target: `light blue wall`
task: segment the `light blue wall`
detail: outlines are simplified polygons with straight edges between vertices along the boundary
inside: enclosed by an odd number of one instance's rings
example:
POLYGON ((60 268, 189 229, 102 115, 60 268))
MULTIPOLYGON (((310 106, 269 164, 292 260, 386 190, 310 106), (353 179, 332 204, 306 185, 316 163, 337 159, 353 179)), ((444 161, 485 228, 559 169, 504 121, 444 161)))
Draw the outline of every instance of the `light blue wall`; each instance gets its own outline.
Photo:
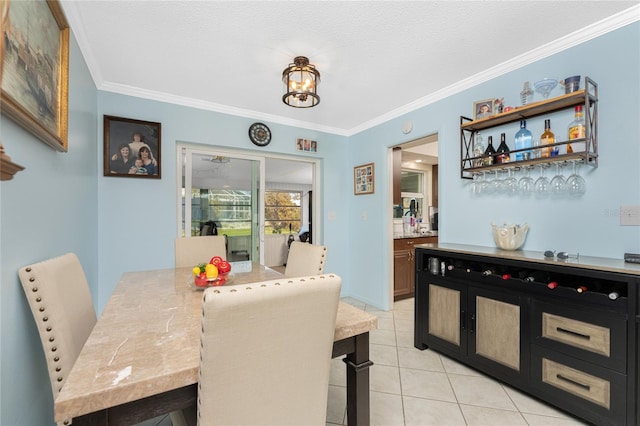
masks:
MULTIPOLYGON (((176 234, 176 140, 207 145, 295 155, 294 138, 303 137, 319 141, 318 158, 322 159, 322 242, 330 248, 327 269, 344 276, 345 293, 388 309, 392 252, 388 147, 437 132, 440 137, 440 241, 493 246, 488 224, 493 221, 527 221, 532 227, 524 249, 539 250, 554 249, 599 256, 620 257, 624 251, 640 252, 640 227, 621 227, 615 213, 620 205, 640 205, 640 145, 637 140, 640 133, 640 23, 635 23, 348 138, 269 123, 275 138, 267 148, 258 150, 247 140, 246 131, 253 120, 109 93, 96 92, 74 40, 71 44, 70 97, 70 150, 65 154, 55 152, 3 117, 1 137, 10 156, 28 169, 0 185, 1 267, 2 280, 0 362, 2 372, 0 425, 51 425, 51 394, 37 332, 17 278, 19 266, 68 251, 77 252, 86 270, 98 311, 102 309, 122 272, 173 266, 173 240, 176 234), (507 103, 515 104, 523 83, 544 77, 561 78, 575 74, 590 75, 599 85, 599 134, 600 168, 584 173, 589 189, 584 199, 551 201, 497 196, 473 198, 467 183, 459 178, 459 114, 470 114, 472 101, 504 96, 507 103), (102 114, 162 122, 162 179, 156 181, 102 177, 102 114), (377 170, 374 195, 353 196, 353 166, 373 162, 377 170), (412 134, 401 133, 402 123, 410 118, 415 125, 412 134)), ((555 133, 561 134, 570 118, 552 118, 555 133)), ((542 131, 541 123, 529 125, 536 135, 542 131)))
POLYGON ((52 424, 53 414, 52 396, 45 361, 36 327, 19 281, 17 271, 22 266, 69 252, 75 252, 82 262, 94 299, 98 294, 98 234, 97 227, 98 205, 97 182, 97 138, 96 89, 73 37, 70 43, 69 96, 69 149, 67 153, 57 152, 2 115, 1 122, 1 141, 13 161, 25 167, 24 171, 17 173, 11 181, 5 181, 0 184, 0 232, 1 296, 0 300, 1 336, 1 379, 0 424, 9 426, 18 425, 30 426, 52 424))
POLYGON ((249 150, 258 154, 271 153, 298 155, 295 146, 296 138, 304 138, 318 141, 318 153, 308 153, 305 158, 322 158, 322 190, 320 194, 324 211, 334 211, 337 218, 334 222, 325 220, 326 213, 318 220, 325 229, 319 240, 330 247, 326 269, 341 275, 345 281, 345 294, 348 294, 350 269, 348 265, 349 250, 341 243, 346 231, 347 204, 344 200, 350 187, 344 183, 349 180, 345 177, 347 144, 347 138, 266 122, 273 134, 272 141, 267 147, 260 149, 250 142, 247 132, 250 125, 256 120, 110 93, 100 92, 98 96, 98 115, 114 115, 148 121, 160 122, 162 126, 161 148, 162 176, 161 180, 98 177, 100 211, 98 220, 100 232, 100 286, 98 302, 100 309, 104 306, 122 273, 127 271, 174 267, 174 240, 177 235, 176 154, 176 141, 226 148, 249 150))
MULTIPOLYGON (((353 136, 349 140, 350 166, 374 161, 378 172, 388 167, 386 152, 388 147, 437 132, 439 136, 439 238, 441 242, 494 246, 490 222, 527 222, 531 227, 524 250, 555 250, 594 256, 621 258, 625 252, 640 253, 640 226, 620 226, 619 209, 621 205, 640 205, 640 105, 640 23, 635 23, 539 61, 353 136), (587 183, 587 194, 581 199, 544 199, 509 197, 505 195, 472 196, 469 181, 460 179, 460 115, 470 116, 473 101, 504 96, 506 105, 518 105, 519 94, 525 81, 534 82, 545 77, 560 79, 577 74, 590 76, 599 86, 598 138, 600 159, 598 168, 582 167, 581 171, 587 183), (401 133, 402 125, 406 120, 412 120, 415 128, 409 136, 401 133)), ((344 241, 350 248, 353 282, 352 292, 360 298, 383 307, 388 307, 385 299, 387 279, 392 268, 390 257, 392 242, 384 227, 391 219, 388 178, 379 172, 376 179, 376 194, 368 196, 351 197, 349 229, 353 238, 344 241), (361 212, 367 213, 367 220, 362 220, 361 212)), ((552 126, 560 141, 572 119, 571 114, 552 116, 552 126)), ((529 121, 528 126, 536 136, 542 133, 544 117, 529 121)), ((507 134, 507 141, 511 142, 516 129, 512 128, 507 134)), ((499 140, 499 134, 494 134, 494 141, 499 140)), ((561 94, 559 86, 553 94, 561 94)))

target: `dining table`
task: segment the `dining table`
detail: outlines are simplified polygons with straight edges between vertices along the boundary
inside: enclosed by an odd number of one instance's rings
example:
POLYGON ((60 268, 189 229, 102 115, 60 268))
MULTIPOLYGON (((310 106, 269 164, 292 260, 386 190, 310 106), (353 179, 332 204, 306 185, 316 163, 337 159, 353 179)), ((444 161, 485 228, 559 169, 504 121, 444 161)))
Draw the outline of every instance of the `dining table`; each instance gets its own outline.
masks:
MULTIPOLYGON (((202 301, 203 291, 193 285, 191 268, 174 268, 123 273, 79 355, 54 402, 54 420, 59 423, 78 425, 131 425, 175 411, 195 407, 197 399, 202 301)), ((340 300, 337 313, 332 358, 344 356, 347 393, 347 417, 349 425, 368 425, 370 418, 369 384, 369 367, 373 364, 369 358, 369 332, 377 327, 377 317, 340 300)), ((253 261, 231 262, 232 271, 225 285, 247 285, 286 277, 277 271, 253 261)))

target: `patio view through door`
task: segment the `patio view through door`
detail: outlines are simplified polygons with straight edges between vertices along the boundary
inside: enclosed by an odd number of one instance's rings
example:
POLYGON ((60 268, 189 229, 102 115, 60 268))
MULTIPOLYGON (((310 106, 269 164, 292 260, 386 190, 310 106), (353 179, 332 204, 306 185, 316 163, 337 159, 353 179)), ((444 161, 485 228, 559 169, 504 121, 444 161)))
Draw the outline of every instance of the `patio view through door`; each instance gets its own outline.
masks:
POLYGON ((180 235, 188 237, 210 234, 212 222, 218 235, 225 235, 227 242, 227 259, 231 261, 248 260, 264 262, 264 186, 265 158, 235 153, 227 153, 223 151, 199 149, 183 147, 180 154, 182 167, 181 206, 179 213, 180 235))

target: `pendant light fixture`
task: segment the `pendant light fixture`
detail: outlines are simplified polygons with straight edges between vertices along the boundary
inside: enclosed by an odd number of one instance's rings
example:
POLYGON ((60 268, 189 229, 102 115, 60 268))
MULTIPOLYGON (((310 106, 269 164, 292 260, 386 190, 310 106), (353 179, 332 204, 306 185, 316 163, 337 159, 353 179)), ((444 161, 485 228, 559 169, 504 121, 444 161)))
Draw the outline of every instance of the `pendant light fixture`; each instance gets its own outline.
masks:
POLYGON ((282 79, 285 86, 285 93, 282 98, 283 102, 291 107, 300 108, 308 108, 313 107, 319 104, 320 98, 317 93, 317 86, 320 81, 320 74, 313 64, 310 64, 308 58, 303 56, 294 57, 294 62, 290 64, 283 72, 282 79))

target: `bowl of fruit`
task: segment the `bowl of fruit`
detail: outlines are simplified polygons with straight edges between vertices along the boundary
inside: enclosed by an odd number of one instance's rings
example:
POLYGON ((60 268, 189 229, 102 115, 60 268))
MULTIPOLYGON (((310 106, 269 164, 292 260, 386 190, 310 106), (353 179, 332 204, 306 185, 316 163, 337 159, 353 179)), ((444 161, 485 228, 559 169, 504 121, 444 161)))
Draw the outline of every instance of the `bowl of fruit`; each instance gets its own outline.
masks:
POLYGON ((232 280, 231 268, 231 264, 219 256, 215 256, 210 259, 209 263, 202 263, 193 267, 191 276, 189 281, 195 289, 202 290, 208 287, 224 285, 232 280))

